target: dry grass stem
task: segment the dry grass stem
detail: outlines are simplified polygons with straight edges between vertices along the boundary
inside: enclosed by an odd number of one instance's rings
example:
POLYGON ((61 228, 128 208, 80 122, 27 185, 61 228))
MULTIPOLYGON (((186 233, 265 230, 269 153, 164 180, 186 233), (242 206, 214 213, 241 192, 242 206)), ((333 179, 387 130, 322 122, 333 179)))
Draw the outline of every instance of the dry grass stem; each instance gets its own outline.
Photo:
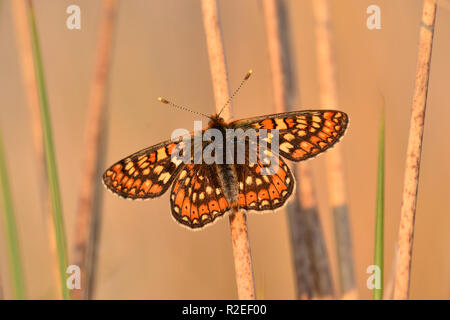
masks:
MULTIPOLYGON (((202 0, 203 19, 213 85, 217 113, 221 107, 229 98, 229 88, 227 76, 225 57, 217 4, 216 0, 202 0)), ((253 272, 246 217, 245 213, 234 209, 230 217, 230 225, 235 267, 238 296, 239 299, 255 299, 255 292, 253 272)), ((225 120, 229 120, 232 115, 231 103, 223 112, 222 116, 225 120)))
POLYGON ((95 60, 94 71, 89 100, 87 126, 87 130, 81 181, 80 197, 78 201, 78 209, 76 219, 74 258, 73 262, 81 268, 83 274, 81 289, 73 291, 73 299, 92 299, 98 240, 100 217, 99 202, 101 197, 98 191, 101 177, 101 153, 103 144, 104 118, 107 95, 108 76, 111 62, 113 36, 116 19, 117 0, 103 0, 95 60))
POLYGON ((419 46, 414 94, 412 108, 409 137, 407 149, 404 183, 402 201, 400 223, 398 240, 399 256, 397 266, 394 293, 394 299, 409 299, 409 292, 410 274, 414 232, 414 225, 418 186, 420 162, 428 86, 431 60, 432 46, 435 22, 436 10, 436 0, 424 0, 419 39, 419 46))
MULTIPOLYGON (((339 281, 341 298, 346 299, 355 299, 358 297, 356 287, 350 227, 345 182, 345 177, 343 169, 341 150, 338 144, 333 150, 325 155, 327 168, 330 207, 331 205, 333 213, 337 256, 339 272, 339 281)), ((313 2, 313 7, 315 22, 316 44, 316 50, 318 65, 319 96, 320 104, 323 108, 330 109, 339 108, 338 96, 336 80, 336 70, 333 49, 332 23, 330 15, 329 0, 317 0, 313 2)))
POLYGON ((301 163, 297 165, 296 172, 298 172, 299 180, 297 194, 300 210, 297 214, 303 216, 301 221, 305 224, 306 234, 306 243, 311 264, 309 277, 313 280, 315 293, 312 298, 331 299, 334 297, 334 291, 333 282, 326 245, 319 215, 313 183, 308 163, 301 163))
MULTIPOLYGON (((320 222, 314 193, 312 180, 307 163, 302 163, 293 168, 294 174, 299 182, 294 204, 288 204, 287 209, 292 242, 292 246, 296 276, 297 297, 301 299, 324 298, 331 298, 333 294, 333 287, 326 247, 320 222)), ((285 36, 289 33, 283 0, 279 2, 273 0, 264 0, 263 4, 265 16, 272 79, 273 85, 275 112, 287 112, 289 101, 293 95, 292 74, 290 69, 288 37, 285 36)))

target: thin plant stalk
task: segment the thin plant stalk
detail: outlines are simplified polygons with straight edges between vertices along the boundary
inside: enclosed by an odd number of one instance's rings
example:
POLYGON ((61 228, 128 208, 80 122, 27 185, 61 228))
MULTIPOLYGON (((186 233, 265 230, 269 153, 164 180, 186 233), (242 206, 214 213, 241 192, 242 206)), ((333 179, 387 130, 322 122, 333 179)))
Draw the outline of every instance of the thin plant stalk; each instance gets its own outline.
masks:
MULTIPOLYGON (((296 277, 297 298, 302 299, 331 298, 334 293, 326 246, 319 217, 312 179, 308 163, 300 163, 293 168, 293 174, 299 178, 295 181, 299 181, 295 200, 287 206, 287 210, 296 277)), ((289 111, 288 106, 293 95, 293 75, 290 66, 288 36, 289 30, 287 23, 284 1, 264 0, 263 4, 265 17, 273 86, 275 111, 279 113, 289 111)))
POLYGON ((7 248, 9 270, 11 278, 12 292, 13 299, 21 300, 26 298, 23 270, 20 254, 20 249, 18 236, 12 199, 9 182, 5 156, 2 143, 2 139, 0 135, 0 178, 1 194, 4 212, 4 229, 6 237, 5 241, 7 248))
POLYGON ((384 280, 384 190, 385 168, 385 115, 383 107, 379 136, 378 166, 377 175, 376 209, 375 238, 374 265, 378 267, 380 272, 378 281, 382 287, 373 289, 373 300, 383 300, 384 280))
MULTIPOLYGON (((230 93, 229 88, 223 44, 217 4, 216 0, 202 0, 202 4, 203 20, 207 44, 214 94, 217 113, 229 98, 230 93)), ((251 300, 255 299, 255 291, 253 271, 246 218, 246 214, 234 208, 230 218, 230 227, 235 267, 235 271, 238 295, 238 299, 251 300)), ((231 103, 225 109, 221 115, 225 120, 229 120, 232 115, 231 103)))
POLYGON ((419 39, 419 46, 414 94, 413 98, 409 137, 406 158, 405 174, 402 201, 398 240, 399 256, 396 272, 394 294, 394 299, 409 299, 410 275, 412 254, 414 233, 414 224, 416 209, 421 154, 425 115, 431 59, 433 37, 435 24, 436 10, 436 0, 424 0, 419 39))
MULTIPOLYGON (((1 274, 0 276, 0 300, 3 300, 4 299, 3 284, 1 274)), ((2 5, 3 5, 2 1, 0 1, 0 12, 1 14, 2 5)))
MULTIPOLYGON (((346 181, 343 168, 341 150, 340 144, 333 148, 333 152, 328 152, 325 156, 328 179, 329 197, 329 202, 332 209, 333 215, 335 238, 339 276, 340 295, 342 299, 356 299, 358 297, 354 272, 354 264, 348 208, 345 181, 346 181)), ((316 46, 320 105, 326 109, 339 107, 338 94, 336 78, 336 65, 334 55, 332 28, 332 21, 330 15, 329 0, 316 0, 312 2, 315 22, 316 46)))
POLYGON ((104 143, 103 135, 107 94, 108 76, 111 62, 113 37, 116 18, 117 0, 103 0, 94 69, 89 101, 86 138, 80 194, 76 219, 76 224, 74 256, 74 263, 80 267, 84 276, 80 290, 73 291, 72 298, 77 299, 92 299, 95 278, 96 254, 99 241, 91 241, 98 238, 100 224, 100 210, 96 210, 101 206, 97 202, 101 201, 101 196, 96 190, 101 183, 101 156, 100 152, 104 143))
POLYGON ((50 252, 52 257, 51 270, 58 286, 60 285, 58 274, 58 267, 55 235, 50 207, 50 203, 43 141, 39 104, 39 99, 33 60, 33 52, 31 44, 30 31, 28 24, 28 15, 26 1, 12 1, 12 11, 14 19, 15 30, 22 76, 24 84, 32 131, 35 159, 35 163, 37 167, 37 171, 42 212, 45 223, 50 252))
POLYGON ((50 115, 45 83, 45 79, 39 44, 38 35, 32 2, 28 1, 29 6, 28 15, 31 34, 31 39, 33 51, 33 58, 38 91, 41 120, 42 124, 43 136, 46 164, 47 176, 49 187, 56 243, 58 258, 58 265, 62 297, 64 299, 70 299, 70 294, 66 284, 66 271, 68 263, 66 239, 64 227, 62 208, 59 185, 51 125, 50 115))

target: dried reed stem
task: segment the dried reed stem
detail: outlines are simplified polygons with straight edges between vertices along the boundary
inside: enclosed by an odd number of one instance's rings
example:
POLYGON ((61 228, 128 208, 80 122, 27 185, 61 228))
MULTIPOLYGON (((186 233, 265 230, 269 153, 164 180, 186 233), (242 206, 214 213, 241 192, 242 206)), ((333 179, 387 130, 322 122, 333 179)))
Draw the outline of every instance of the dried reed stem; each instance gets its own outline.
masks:
POLYGON ((113 34, 116 21, 116 14, 117 0, 103 0, 98 38, 97 43, 94 71, 91 87, 89 102, 87 125, 87 131, 81 180, 81 186, 76 222, 74 257, 74 263, 80 267, 83 275, 81 289, 73 291, 73 299, 90 299, 93 295, 94 276, 95 272, 100 217, 99 202, 102 198, 96 189, 100 184, 101 151, 103 144, 104 115, 106 107, 108 74, 110 68, 113 34))
MULTIPOLYGON (((209 59, 216 107, 217 112, 229 97, 229 89, 223 44, 217 4, 216 0, 202 0, 203 21, 204 25, 209 59)), ((234 209, 230 217, 230 225, 235 267, 236 278, 238 294, 238 299, 255 299, 255 290, 251 256, 246 219, 245 213, 234 209)), ((232 113, 231 103, 223 112, 222 117, 226 120, 230 120, 232 113)))
MULTIPOLYGON (((301 299, 322 298, 331 298, 333 294, 333 287, 326 247, 320 222, 313 187, 313 183, 307 163, 300 163, 293 170, 299 184, 294 204, 287 206, 296 276, 297 297, 301 299)), ((264 0, 263 4, 264 8, 270 60, 272 74, 275 108, 276 112, 288 112, 288 104, 293 91, 292 80, 293 76, 289 67, 291 63, 287 57, 289 57, 289 47, 286 35, 289 31, 287 26, 284 1, 264 0)))
MULTIPOLYGON (((328 152, 325 156, 327 169, 330 203, 333 213, 337 255, 338 261, 340 290, 341 298, 346 299, 355 299, 358 297, 354 272, 354 266, 351 240, 351 236, 345 182, 345 177, 342 162, 341 147, 337 145, 332 152, 328 152)), ((336 80, 336 72, 333 48, 332 23, 329 11, 329 0, 317 0, 313 2, 313 8, 315 21, 316 45, 316 49, 318 64, 319 96, 321 106, 326 109, 339 107, 336 80)))
POLYGON ((301 163, 297 165, 297 170, 299 179, 297 195, 300 205, 300 211, 296 214, 304 216, 303 221, 305 222, 307 238, 306 237, 308 252, 310 256, 311 264, 310 276, 313 280, 315 291, 313 298, 328 299, 334 298, 334 291, 332 277, 327 250, 319 215, 316 199, 314 192, 313 182, 309 167, 306 163, 301 163))
POLYGON ((55 278, 58 287, 57 292, 61 291, 58 273, 58 265, 56 240, 52 215, 50 208, 50 202, 48 190, 48 184, 44 151, 42 129, 39 102, 33 58, 33 53, 31 44, 30 31, 28 24, 27 9, 25 1, 12 1, 12 13, 14 21, 21 71, 25 89, 27 103, 29 110, 33 141, 35 158, 35 162, 37 169, 41 206, 47 232, 47 237, 52 258, 51 268, 52 273, 55 278))
POLYGON ((407 150, 403 193, 398 241, 399 253, 399 257, 396 272, 396 276, 394 292, 394 299, 409 299, 409 291, 410 275, 414 230, 414 225, 419 175, 420 162, 424 124, 430 67, 436 11, 436 4, 435 0, 425 0, 423 7, 422 18, 420 30, 418 59, 417 63, 415 87, 412 108, 409 137, 407 150))

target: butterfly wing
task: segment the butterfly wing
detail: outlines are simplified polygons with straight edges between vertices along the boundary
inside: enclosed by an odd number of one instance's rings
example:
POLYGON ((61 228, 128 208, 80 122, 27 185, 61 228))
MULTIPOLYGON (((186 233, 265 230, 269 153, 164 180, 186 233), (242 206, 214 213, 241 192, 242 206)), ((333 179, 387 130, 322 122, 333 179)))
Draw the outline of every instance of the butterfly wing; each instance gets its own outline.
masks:
POLYGON ((272 164, 273 174, 264 174, 264 169, 268 167, 263 164, 258 154, 258 161, 254 164, 236 165, 236 169, 239 186, 238 202, 240 208, 259 211, 268 210, 274 210, 282 206, 294 191, 295 181, 292 174, 282 158, 279 158, 277 162, 272 164))
POLYGON ((198 164, 187 164, 181 171, 177 179, 173 184, 171 192, 171 208, 173 217, 182 224, 192 228, 199 228, 213 222, 216 218, 221 216, 230 210, 230 206, 224 195, 223 189, 217 179, 218 178, 215 170, 214 165, 198 164))
POLYGON ((234 121, 230 125, 235 128, 249 129, 252 128, 256 129, 279 130, 279 154, 288 159, 294 161, 301 161, 315 156, 320 153, 325 151, 333 146, 343 135, 348 125, 348 118, 347 114, 341 111, 331 110, 306 110, 304 111, 295 111, 234 121))
POLYGON ((183 144, 182 140, 178 141, 173 141, 169 140, 140 151, 118 162, 105 171, 103 175, 103 180, 106 187, 113 192, 122 197, 132 199, 144 199, 157 197, 161 195, 167 190, 179 171, 184 165, 181 161, 172 156, 172 153, 180 148, 183 144))

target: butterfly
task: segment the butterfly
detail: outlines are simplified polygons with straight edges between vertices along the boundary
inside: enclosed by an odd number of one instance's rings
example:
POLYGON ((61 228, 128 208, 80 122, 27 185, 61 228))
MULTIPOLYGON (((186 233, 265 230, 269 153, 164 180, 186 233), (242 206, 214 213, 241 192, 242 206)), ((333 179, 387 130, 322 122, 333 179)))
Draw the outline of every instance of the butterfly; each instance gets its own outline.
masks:
MULTIPOLYGON (((217 129, 224 137, 227 129, 255 130, 258 135, 264 129, 278 131, 278 160, 272 174, 268 175, 262 173, 266 165, 257 151, 257 161, 249 162, 250 151, 246 150, 244 163, 235 162, 230 164, 184 162, 173 155, 183 149, 183 140, 168 140, 135 153, 112 165, 103 175, 103 182, 108 189, 121 197, 129 199, 147 199, 162 196, 171 186, 170 197, 171 212, 176 221, 190 228, 200 228, 206 226, 233 209, 251 211, 274 210, 284 205, 293 192, 295 181, 293 175, 284 160, 301 161, 314 157, 332 147, 343 136, 349 121, 347 114, 336 110, 306 110, 274 114, 227 122, 217 114, 210 117, 208 128, 202 131, 202 135, 209 129, 217 129)), ((202 142, 200 151, 204 151, 212 142, 202 142)), ((260 148, 259 142, 248 145, 256 149, 260 148)), ((189 138, 194 138, 195 133, 191 133, 189 138)), ((188 159, 193 160, 195 152, 188 159)), ((165 103, 170 103, 164 99, 159 99, 165 103)))

